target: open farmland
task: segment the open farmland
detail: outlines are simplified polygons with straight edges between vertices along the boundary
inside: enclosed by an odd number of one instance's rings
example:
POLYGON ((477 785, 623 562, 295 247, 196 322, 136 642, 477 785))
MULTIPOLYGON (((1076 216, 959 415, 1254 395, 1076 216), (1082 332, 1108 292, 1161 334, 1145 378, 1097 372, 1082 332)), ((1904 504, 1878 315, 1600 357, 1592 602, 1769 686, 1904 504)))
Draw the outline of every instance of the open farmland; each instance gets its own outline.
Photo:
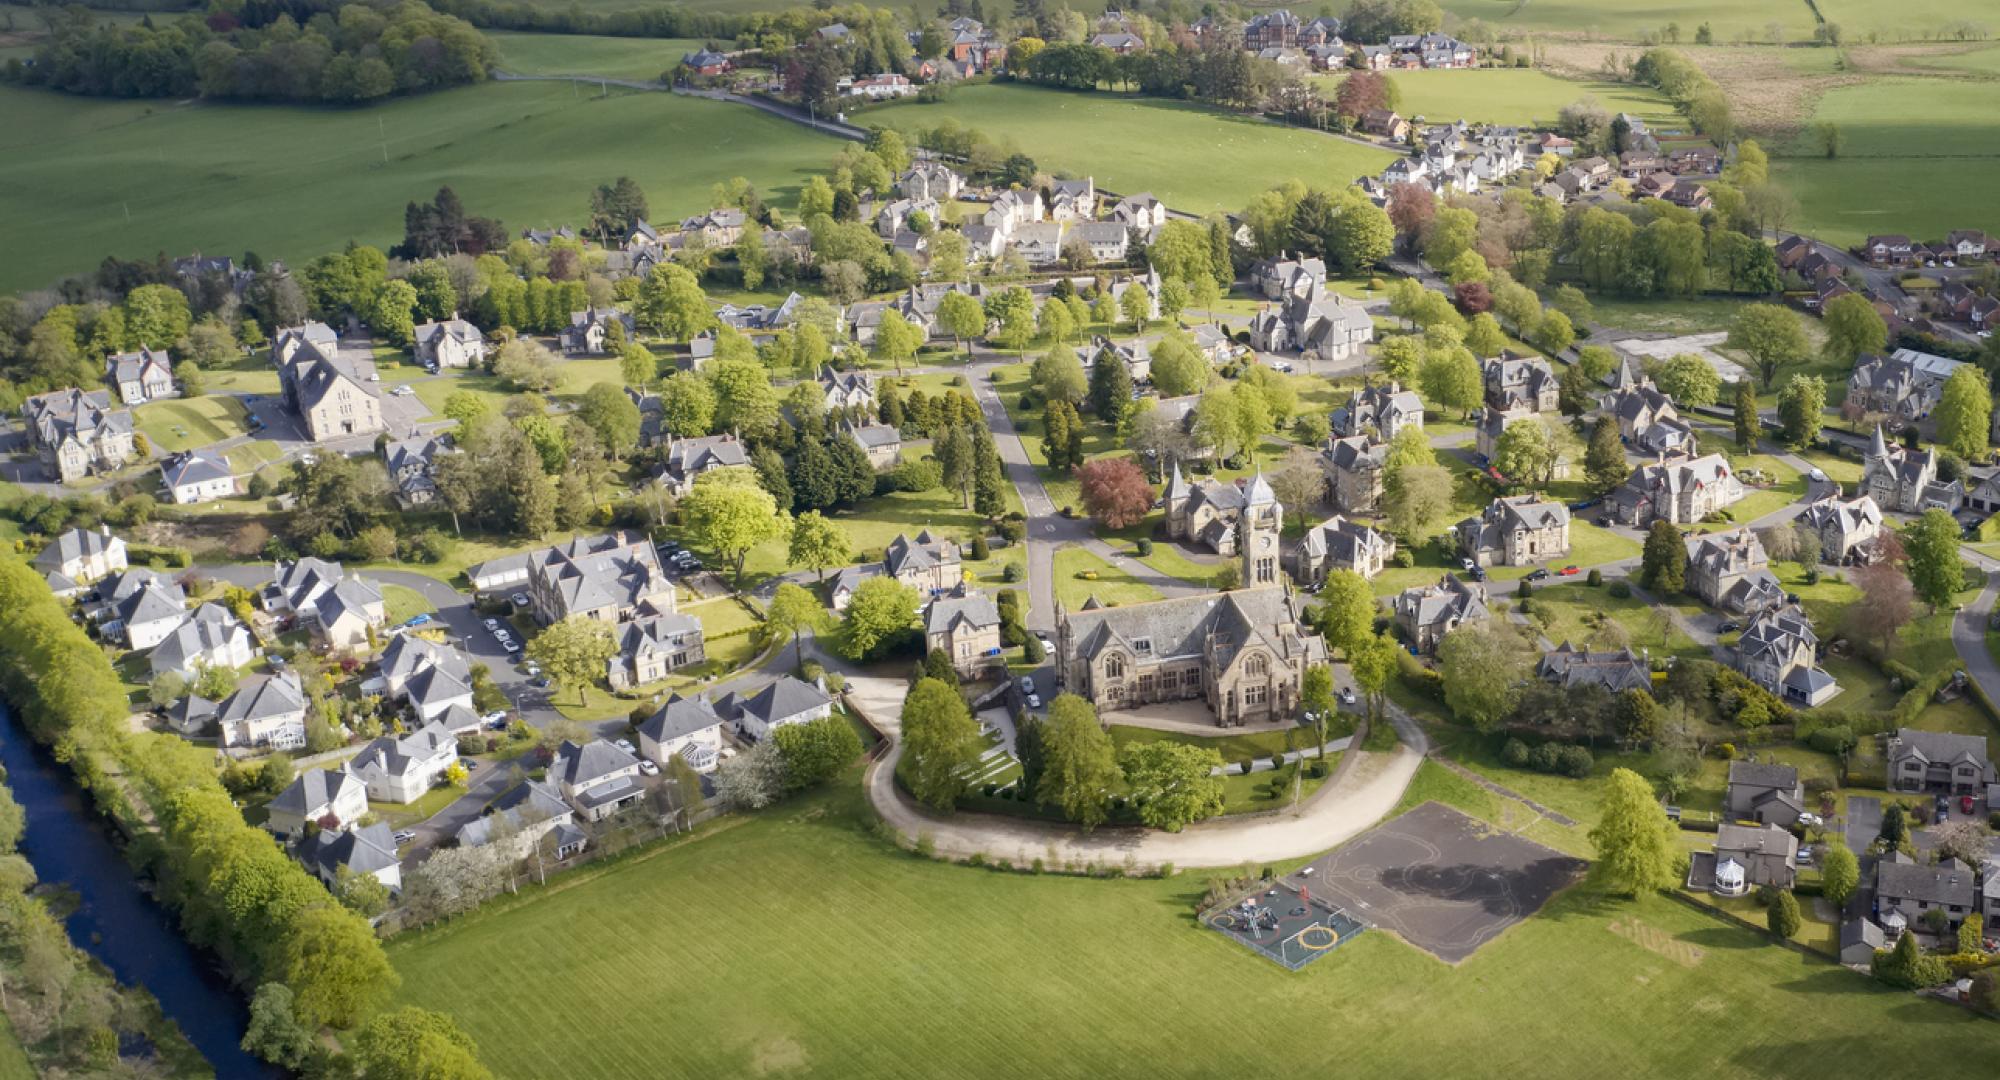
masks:
POLYGON ((108 253, 133 258, 198 250, 303 260, 353 239, 387 246, 400 238, 403 205, 450 183, 472 212, 498 216, 511 228, 579 222, 592 186, 628 174, 646 188, 655 217, 666 218, 706 208, 712 183, 741 174, 781 205, 791 202, 804 178, 828 159, 838 144, 807 129, 737 106, 613 88, 605 95, 565 82, 492 83, 400 100, 363 110, 96 100, 0 87, 0 220, 8 221, 10 258, 0 270, 0 288, 36 288, 63 274, 88 270, 108 253))
POLYGON ((1786 41, 1810 38, 1814 22, 1811 8, 1802 0, 1751 0, 1747 3, 1728 0, 1484 0, 1439 0, 1439 6, 1462 19, 1478 19, 1501 31, 1542 32, 1632 42, 1675 22, 1680 28, 1682 42, 1691 42, 1700 23, 1709 22, 1718 43, 1746 38, 1765 40, 1768 24, 1778 23, 1786 41))
POLYGON ((1197 213, 1240 210, 1257 193, 1293 177, 1333 189, 1386 166, 1394 155, 1316 133, 1185 103, 1104 93, 1077 93, 1013 84, 964 86, 939 105, 899 104, 864 111, 849 118, 864 126, 881 125, 911 131, 933 127, 948 118, 1019 147, 1047 170, 1094 176, 1099 185, 1123 193, 1149 190, 1176 209, 1197 213))
MULTIPOLYGON (((1591 98, 1612 112, 1632 112, 1658 127, 1673 128, 1684 124, 1667 100, 1639 84, 1562 79, 1534 69, 1485 69, 1473 70, 1398 71, 1389 74, 1400 94, 1399 112, 1438 124, 1460 119, 1475 123, 1554 126, 1560 109, 1585 97, 1591 98)), ((1344 76, 1322 76, 1317 79, 1330 95, 1344 76)))
POLYGON ((700 49, 704 43, 696 40, 612 37, 487 31, 501 53, 500 69, 513 74, 534 75, 579 74, 634 79, 655 79, 674 68, 686 53, 700 49))

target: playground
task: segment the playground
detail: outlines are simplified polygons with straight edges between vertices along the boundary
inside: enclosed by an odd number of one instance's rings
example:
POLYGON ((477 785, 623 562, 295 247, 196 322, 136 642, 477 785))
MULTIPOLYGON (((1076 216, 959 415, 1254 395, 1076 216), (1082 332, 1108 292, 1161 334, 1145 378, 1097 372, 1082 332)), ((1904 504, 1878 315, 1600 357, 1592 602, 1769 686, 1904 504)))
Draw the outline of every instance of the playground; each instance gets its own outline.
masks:
POLYGON ((1332 951, 1363 929, 1362 924, 1327 902, 1311 894, 1311 887, 1285 882, 1265 882, 1260 890, 1230 904, 1219 906, 1202 916, 1203 924, 1294 971, 1332 951))
POLYGON ((1585 862, 1493 827, 1439 803, 1427 802, 1314 862, 1289 880, 1304 883, 1313 895, 1357 915, 1371 927, 1390 931, 1417 947, 1455 965, 1513 925, 1529 917, 1582 873, 1585 862))

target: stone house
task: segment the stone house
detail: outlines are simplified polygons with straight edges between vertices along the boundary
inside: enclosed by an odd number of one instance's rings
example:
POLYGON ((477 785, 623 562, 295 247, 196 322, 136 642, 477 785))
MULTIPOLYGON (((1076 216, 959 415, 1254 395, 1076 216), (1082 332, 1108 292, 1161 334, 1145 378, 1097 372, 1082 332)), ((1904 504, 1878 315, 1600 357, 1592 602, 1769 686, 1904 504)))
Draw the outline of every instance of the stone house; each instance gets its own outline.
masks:
POLYGON ((1434 652, 1438 641, 1464 623, 1489 618, 1484 585, 1479 583, 1462 581, 1452 574, 1446 572, 1435 585, 1408 588, 1394 598, 1391 605, 1396 623, 1406 638, 1419 653, 1428 654, 1434 652))
POLYGON ((1369 434, 1385 443, 1394 439, 1397 433, 1407 427, 1423 428, 1424 402, 1415 391, 1402 389, 1398 382, 1392 381, 1385 384, 1365 386, 1353 394, 1348 404, 1334 410, 1331 416, 1331 432, 1341 438, 1369 434))
POLYGON ((962 176, 941 162, 919 161, 897 179, 897 190, 904 198, 927 199, 940 203, 956 199, 965 185, 962 176))
POLYGON ((1742 483, 1722 455, 1713 454, 1683 462, 1660 461, 1638 467, 1607 500, 1607 511, 1617 522, 1638 527, 1648 526, 1657 519, 1680 525, 1693 524, 1741 500, 1745 493, 1742 483))
POLYGON ((177 395, 172 373, 172 362, 166 351, 143 348, 136 351, 106 356, 107 377, 125 405, 135 405, 177 395))
POLYGON ((871 465, 880 470, 892 467, 901 460, 901 439, 899 430, 890 424, 862 424, 842 423, 841 432, 861 446, 871 465))
POLYGON ((935 536, 927 529, 920 532, 913 540, 900 534, 886 547, 883 565, 886 573, 926 596, 933 596, 955 590, 962 582, 962 555, 957 542, 935 536))
POLYGON ((663 468, 657 479, 661 486, 677 498, 686 497, 702 474, 715 470, 749 465, 749 459, 743 445, 734 434, 727 433, 695 438, 681 438, 667 437, 663 468))
POLYGON ((1866 558, 1870 546, 1881 532, 1883 519, 1881 511, 1873 499, 1865 495, 1849 500, 1841 500, 1836 494, 1807 506, 1794 520, 1794 525, 1812 529, 1820 540, 1822 561, 1837 565, 1845 564, 1852 560, 1866 558))
POLYGON ((1848 393, 1842 404, 1843 415, 1853 419, 1879 413, 1891 428, 1898 429, 1912 425, 1925 425, 1940 400, 1945 383, 1963 362, 1904 348, 1885 356, 1864 353, 1859 359, 1848 383, 1848 393))
POLYGON ((396 484, 398 501, 407 509, 434 505, 438 495, 435 479, 436 464, 444 455, 455 452, 451 438, 448 434, 418 435, 385 444, 382 452, 386 468, 392 481, 396 484))
POLYGON ((470 368, 483 365, 486 354, 486 345, 482 333, 477 327, 462 319, 455 317, 450 320, 425 322, 414 327, 414 353, 420 364, 440 368, 470 368))
POLYGON ((1565 641, 1556 648, 1543 653, 1537 667, 1537 677, 1566 689, 1573 689, 1585 686, 1599 686, 1614 694, 1630 690, 1650 690, 1652 685, 1650 664, 1644 657, 1628 648, 1598 652, 1580 649, 1565 641))
POLYGON ((1736 645, 1736 667, 1746 676, 1793 707, 1818 707, 1841 690, 1831 675, 1817 666, 1818 639, 1805 613, 1795 606, 1770 607, 1751 615, 1736 645))
POLYGON ((559 344, 563 353, 568 356, 608 354, 609 325, 616 323, 621 325, 629 341, 636 334, 636 321, 631 314, 615 309, 591 308, 570 313, 570 324, 559 333, 559 344))
POLYGON ((1711 606, 1736 614, 1748 614, 1785 603, 1785 589, 1768 568, 1768 557, 1759 537, 1747 527, 1729 532, 1684 537, 1687 556, 1685 586, 1687 591, 1711 606))
POLYGON ((1788 829, 1795 825, 1805 809, 1805 798, 1797 767, 1782 764, 1734 761, 1729 765, 1725 798, 1725 812, 1737 821, 1753 820, 1761 824, 1788 829))
POLYGON ((1379 574, 1395 551, 1394 539, 1365 524, 1336 515, 1308 531, 1294 552, 1292 572, 1295 581, 1303 588, 1317 589, 1333 570, 1349 570, 1369 579, 1379 574))
POLYGON ((873 377, 864 372, 837 372, 829 366, 821 370, 818 380, 825 397, 825 407, 830 412, 856 408, 871 412, 876 408, 877 394, 873 377))
POLYGON ((964 596, 939 598, 929 604, 924 615, 926 652, 944 651, 962 678, 975 679, 996 668, 1004 675, 1006 666, 1001 658, 1000 618, 991 600, 983 593, 971 592, 964 596))
POLYGON ((328 354, 309 340, 301 341, 278 370, 285 404, 299 416, 309 438, 316 442, 376 434, 387 429, 372 362, 335 351, 328 354))
POLYGON ((1308 293, 1315 286, 1324 284, 1327 273, 1323 260, 1316 257, 1295 258, 1281 256, 1274 259, 1264 259, 1255 264, 1250 271, 1250 282, 1254 290, 1270 301, 1308 293))
POLYGON ((1940 791, 1952 794, 1983 794, 1986 785, 1994 781, 1994 770, 1987 753, 1987 741, 1984 737, 1902 728, 1888 740, 1885 753, 1889 785, 1896 790, 1925 792, 1940 791))
POLYGON ((1460 549, 1478 566, 1520 566, 1566 556, 1570 547, 1569 531, 1570 517, 1567 507, 1536 494, 1494 499, 1479 515, 1462 521, 1456 528, 1460 549))
POLYGON ((1267 307, 1254 316, 1249 328, 1252 346, 1264 352, 1298 352, 1304 359, 1330 362, 1345 360, 1357 355, 1374 339, 1374 318, 1363 308, 1314 283, 1303 293, 1286 296, 1274 307, 1267 307))
POLYGON ((674 613, 676 601, 675 589, 661 565, 654 545, 643 533, 620 531, 578 538, 524 554, 528 567, 526 591, 535 619, 546 626, 576 615, 611 624, 638 618, 674 613))
MULTIPOLYGON (((1165 532, 1169 539, 1199 544, 1220 555, 1229 556, 1236 555, 1237 526, 1247 504, 1245 491, 1233 482, 1211 479, 1187 482, 1175 462, 1164 497, 1165 532)), ((1264 492, 1269 492, 1268 484, 1264 484, 1264 492)))
POLYGON ((1957 508, 1961 492, 1958 482, 1941 483, 1937 481, 1938 462, 1935 447, 1919 451, 1886 442, 1882 428, 1878 425, 1865 456, 1860 490, 1884 510, 1916 515, 1931 507, 1952 511, 1957 508))
POLYGON ((23 402, 22 413, 29 444, 36 452, 46 474, 55 481, 66 483, 119 469, 137 456, 132 414, 126 409, 112 410, 108 391, 83 391, 72 388, 31 396, 23 402))
POLYGON ((1348 513, 1371 514, 1376 511, 1384 490, 1383 469, 1386 462, 1387 444, 1365 436, 1329 437, 1317 459, 1326 478, 1330 501, 1338 509, 1348 513))
POLYGON ((1555 373, 1547 361, 1539 356, 1523 357, 1507 353, 1481 362, 1486 405, 1495 410, 1525 410, 1531 412, 1552 412, 1558 408, 1560 389, 1555 373))
POLYGON ((662 681, 672 672, 706 660, 704 629, 698 618, 680 612, 663 615, 643 616, 619 624, 615 630, 617 654, 607 662, 607 682, 615 692, 662 681))

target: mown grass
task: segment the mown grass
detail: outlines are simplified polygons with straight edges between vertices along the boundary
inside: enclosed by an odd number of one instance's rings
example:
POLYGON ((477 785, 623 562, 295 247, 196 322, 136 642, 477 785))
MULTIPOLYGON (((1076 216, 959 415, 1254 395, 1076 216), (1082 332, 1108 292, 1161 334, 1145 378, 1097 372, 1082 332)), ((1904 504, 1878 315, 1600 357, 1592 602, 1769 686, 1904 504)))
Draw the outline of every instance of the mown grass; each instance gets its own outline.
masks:
POLYGON ((940 865, 895 851, 867 835, 859 792, 850 787, 778 807, 711 835, 559 879, 434 930, 392 940, 389 955, 403 978, 397 1001, 449 1012, 478 1042, 481 1057, 500 1077, 807 1074, 914 1079, 948 1071, 963 1077, 1120 1075, 1139 1059, 1160 1077, 1344 1071, 1387 1077, 1436 1077, 1441 1061, 1474 1062, 1487 1075, 1755 1076, 1951 1075, 1990 1046, 1992 1028, 1954 1008, 1919 1001, 1667 900, 1608 901, 1577 887, 1458 966, 1447 966, 1381 932, 1368 932, 1297 974, 1262 960, 1193 922, 1202 879, 1092 880, 940 865), (1260 1026, 1287 1032, 1324 1032, 1335 1014, 1339 1037, 1245 1038, 1240 1009, 1188 1007, 1189 993, 1211 1002, 1254 1002, 1260 1026), (678 933, 659 933, 661 910, 726 912, 728 917, 678 933), (700 1038, 658 1038, 662 1015, 700 1038))
POLYGON ((500 69, 518 75, 599 75, 617 78, 655 79, 677 67, 683 55, 701 48, 703 43, 697 40, 609 37, 488 31, 488 36, 500 50, 500 69))
POLYGON ((168 399, 137 406, 133 412, 135 425, 158 452, 175 452, 209 445, 245 433, 246 410, 241 401, 233 397, 208 397, 168 399))
MULTIPOLYGON (((1462 119, 1472 123, 1555 126, 1561 108, 1589 97, 1613 113, 1630 112, 1656 127, 1684 124, 1664 97, 1639 84, 1563 79, 1535 69, 1498 69, 1398 71, 1390 75, 1400 94, 1399 113, 1437 124, 1462 119)), ((1331 95, 1345 76, 1331 75, 1314 78, 1331 95)))
POLYGON ((17 88, 0 88, 0 218, 10 222, 10 257, 0 269, 0 289, 41 287, 61 274, 90 271, 106 254, 144 260, 165 253, 254 251, 298 265, 351 239, 387 247, 401 237, 403 206, 450 183, 471 212, 499 217, 509 229, 582 223, 592 188, 624 174, 645 188, 654 217, 662 220, 705 209, 713 182, 745 175, 769 201, 788 206, 807 175, 821 168, 837 147, 835 140, 740 106, 618 89, 601 98, 564 82, 487 83, 355 109, 91 99, 17 88))
POLYGON ((1056 599, 1069 610, 1077 610, 1093 595, 1103 605, 1117 605, 1146 602, 1163 598, 1157 590, 1091 552, 1076 547, 1063 547, 1056 552, 1054 558, 1054 584, 1056 599), (1088 578, 1077 576, 1081 574, 1094 575, 1088 578))

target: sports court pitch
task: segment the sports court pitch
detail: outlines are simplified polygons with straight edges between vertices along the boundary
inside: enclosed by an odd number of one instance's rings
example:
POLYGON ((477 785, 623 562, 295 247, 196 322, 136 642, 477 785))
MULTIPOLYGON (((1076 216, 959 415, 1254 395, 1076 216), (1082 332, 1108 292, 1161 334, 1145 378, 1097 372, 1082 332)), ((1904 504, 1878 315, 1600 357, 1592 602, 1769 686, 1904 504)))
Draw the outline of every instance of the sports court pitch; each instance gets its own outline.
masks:
POLYGON ((1380 826, 1304 868, 1289 881, 1304 883, 1313 898, 1345 910, 1372 927, 1391 931, 1413 945, 1450 963, 1460 962, 1515 923, 1527 918, 1584 871, 1584 861, 1502 831, 1441 804, 1429 801, 1380 826))
POLYGON ((1364 925, 1310 892, 1312 888, 1288 882, 1266 881, 1258 891, 1234 903, 1211 910, 1202 917, 1203 924, 1295 971, 1332 950, 1362 930, 1364 925))

